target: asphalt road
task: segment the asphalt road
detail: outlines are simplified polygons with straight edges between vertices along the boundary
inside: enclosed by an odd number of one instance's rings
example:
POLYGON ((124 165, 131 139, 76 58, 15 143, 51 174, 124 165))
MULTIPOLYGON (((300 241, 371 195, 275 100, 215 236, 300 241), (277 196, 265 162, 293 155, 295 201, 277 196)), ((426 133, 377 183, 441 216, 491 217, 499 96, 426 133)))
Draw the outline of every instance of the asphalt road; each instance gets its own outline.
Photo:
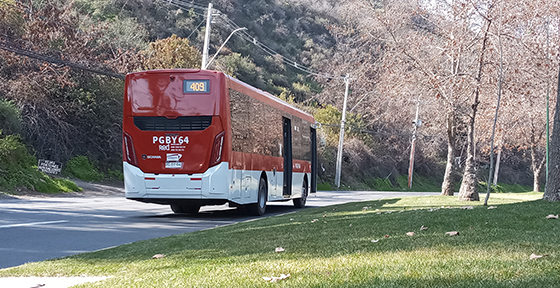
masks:
MULTIPOLYGON (((255 218, 227 206, 203 207, 198 215, 177 215, 171 212, 169 206, 142 203, 125 199, 124 196, 99 196, 95 197, 79 197, 7 199, 0 199, 0 269, 38 261, 107 248, 137 241, 161 237, 217 227, 255 218)), ((308 197, 307 207, 318 207, 350 202, 406 196, 436 195, 439 193, 389 192, 354 192, 342 191, 326 192, 322 191, 308 197)), ((291 202, 269 203, 266 216, 271 216, 296 211, 291 202)))

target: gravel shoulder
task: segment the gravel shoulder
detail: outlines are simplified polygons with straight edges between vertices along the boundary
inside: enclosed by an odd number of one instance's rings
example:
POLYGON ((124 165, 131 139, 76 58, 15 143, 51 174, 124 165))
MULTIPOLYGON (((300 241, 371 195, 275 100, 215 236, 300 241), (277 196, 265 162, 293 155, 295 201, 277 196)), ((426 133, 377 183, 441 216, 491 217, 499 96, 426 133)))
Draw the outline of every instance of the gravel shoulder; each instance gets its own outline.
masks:
POLYGON ((94 183, 76 179, 70 179, 83 189, 83 191, 77 192, 44 193, 38 192, 23 188, 18 188, 14 191, 8 192, 4 192, 0 191, 0 200, 19 199, 44 198, 82 197, 92 197, 115 196, 124 196, 124 181, 107 181, 94 183))

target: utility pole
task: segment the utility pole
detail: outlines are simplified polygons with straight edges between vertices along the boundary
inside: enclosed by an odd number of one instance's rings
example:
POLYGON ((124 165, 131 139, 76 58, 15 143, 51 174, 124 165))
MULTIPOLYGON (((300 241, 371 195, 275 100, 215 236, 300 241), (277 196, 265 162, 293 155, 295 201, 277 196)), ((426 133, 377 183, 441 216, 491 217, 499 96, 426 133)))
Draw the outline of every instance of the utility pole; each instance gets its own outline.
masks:
POLYGON ((209 43, 211 26, 212 16, 212 3, 208 3, 208 11, 206 24, 205 35, 203 50, 202 61, 201 66, 201 70, 205 70, 207 66, 208 56, 209 43))
POLYGON ((339 139, 339 143, 337 157, 336 167, 335 184, 338 188, 340 187, 341 167, 343 147, 344 135, 344 130, 346 114, 347 103, 347 99, 349 90, 349 85, 350 81, 349 74, 346 74, 345 78, 344 76, 344 81, 346 85, 343 106, 341 125, 339 139))
POLYGON ((411 148, 409 167, 408 174, 408 188, 412 188, 413 172, 414 165, 415 151, 415 145, 417 128, 421 126, 421 120, 417 117, 419 117, 419 111, 420 97, 418 97, 415 119, 413 122, 413 130, 411 148))

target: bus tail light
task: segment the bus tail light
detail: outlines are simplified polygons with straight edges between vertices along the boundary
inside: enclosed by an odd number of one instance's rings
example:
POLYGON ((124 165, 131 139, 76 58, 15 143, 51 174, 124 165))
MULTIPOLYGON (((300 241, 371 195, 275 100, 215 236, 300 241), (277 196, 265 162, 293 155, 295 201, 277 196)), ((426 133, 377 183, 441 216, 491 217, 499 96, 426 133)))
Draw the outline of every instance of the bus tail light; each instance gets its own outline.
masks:
POLYGON ((209 167, 215 166, 221 162, 221 158, 222 154, 224 137, 225 133, 224 131, 221 131, 215 138, 213 143, 212 150, 210 158, 210 162, 209 167))
POLYGON ((125 158, 128 163, 138 167, 138 162, 134 148, 132 137, 125 132, 123 132, 123 151, 125 158))

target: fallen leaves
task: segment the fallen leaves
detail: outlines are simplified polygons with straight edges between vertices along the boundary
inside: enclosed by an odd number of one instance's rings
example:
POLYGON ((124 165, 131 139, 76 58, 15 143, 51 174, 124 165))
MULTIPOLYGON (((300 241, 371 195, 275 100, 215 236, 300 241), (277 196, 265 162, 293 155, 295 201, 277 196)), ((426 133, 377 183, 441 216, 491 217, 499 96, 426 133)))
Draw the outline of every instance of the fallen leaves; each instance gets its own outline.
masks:
POLYGON ((472 206, 463 206, 461 207, 460 208, 460 209, 467 210, 472 210, 475 208, 472 206))
POLYGON ((275 252, 278 253, 286 251, 285 250, 285 249, 281 247, 277 247, 276 249, 275 247, 275 252))
POLYGON ((559 217, 559 215, 555 215, 551 214, 547 216, 546 215, 546 219, 558 219, 559 217))
POLYGON ((166 257, 166 255, 164 254, 155 254, 153 257, 152 255, 152 259, 158 259, 166 257))
POLYGON ((459 234, 459 232, 457 231, 449 231, 451 232, 446 232, 447 235, 454 236, 458 236, 459 234))
POLYGON ((426 230, 429 228, 422 225, 420 229, 422 231, 426 230))
POLYGON ((374 239, 370 241, 373 243, 375 243, 379 241, 379 239, 374 239))
POLYGON ((407 232, 406 235, 410 236, 414 236, 416 234, 413 232, 407 232))
POLYGON ((284 280, 290 277, 290 274, 281 274, 281 276, 279 277, 274 277, 276 276, 270 277, 262 277, 265 281, 272 282, 277 282, 281 280, 284 280))

